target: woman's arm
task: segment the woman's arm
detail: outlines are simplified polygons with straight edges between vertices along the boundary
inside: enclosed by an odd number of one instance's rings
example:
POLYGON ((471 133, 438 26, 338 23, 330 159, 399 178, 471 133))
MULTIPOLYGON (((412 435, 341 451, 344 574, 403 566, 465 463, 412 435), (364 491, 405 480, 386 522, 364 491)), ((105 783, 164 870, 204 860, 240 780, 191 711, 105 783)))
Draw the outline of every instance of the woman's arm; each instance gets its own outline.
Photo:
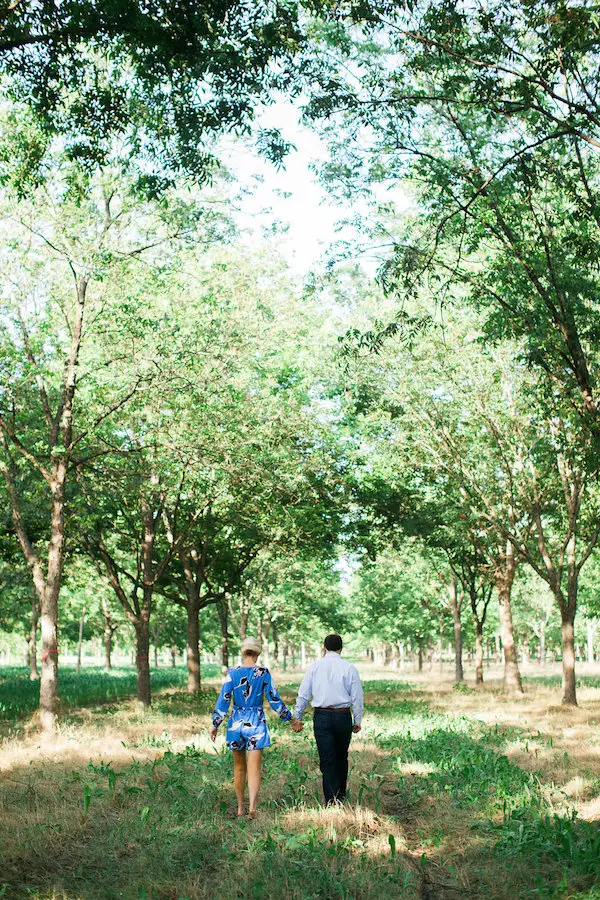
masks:
POLYGON ((292 713, 285 705, 276 687, 273 683, 270 671, 266 669, 265 678, 265 683, 264 687, 267 698, 270 705, 282 721, 289 721, 293 718, 292 713))
POLYGON ((232 696, 233 681, 229 672, 228 672, 220 691, 212 717, 212 727, 210 731, 210 735, 213 742, 216 738, 217 730, 222 723, 228 712, 232 696))

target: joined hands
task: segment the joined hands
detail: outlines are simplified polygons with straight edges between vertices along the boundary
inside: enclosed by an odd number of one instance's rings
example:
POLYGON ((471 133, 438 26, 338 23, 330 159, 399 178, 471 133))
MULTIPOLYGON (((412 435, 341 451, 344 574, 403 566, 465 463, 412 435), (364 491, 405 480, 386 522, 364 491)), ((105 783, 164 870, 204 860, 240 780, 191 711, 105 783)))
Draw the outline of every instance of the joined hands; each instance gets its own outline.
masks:
POLYGON ((293 717, 290 721, 291 728, 294 733, 298 733, 302 731, 305 723, 300 720, 293 717))

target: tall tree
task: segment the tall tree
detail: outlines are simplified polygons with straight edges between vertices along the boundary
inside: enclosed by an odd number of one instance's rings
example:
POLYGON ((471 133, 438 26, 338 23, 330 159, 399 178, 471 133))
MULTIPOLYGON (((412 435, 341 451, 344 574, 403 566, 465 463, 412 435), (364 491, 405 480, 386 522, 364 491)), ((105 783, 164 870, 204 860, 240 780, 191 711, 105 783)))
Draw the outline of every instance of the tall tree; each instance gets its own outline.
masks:
POLYGON ((552 379, 555 389, 573 402, 596 437, 599 433, 597 393, 598 364, 595 349, 600 322, 597 264, 599 241, 598 99, 597 28, 593 4, 583 3, 576 8, 543 0, 504 0, 492 10, 484 3, 426 1, 419 4, 362 4, 350 11, 351 21, 364 16, 362 26, 327 28, 322 33, 328 49, 321 78, 313 76, 313 98, 307 114, 325 122, 334 151, 323 175, 335 189, 352 195, 378 184, 411 194, 418 214, 403 220, 385 214, 376 217, 390 253, 380 275, 387 290, 396 293, 401 310, 391 329, 407 329, 406 302, 424 282, 443 300, 453 288, 486 313, 488 334, 523 338, 523 349, 532 365, 552 379))
POLYGON ((3 391, 0 406, 0 466, 9 499, 14 529, 30 570, 41 610, 42 666, 40 693, 40 722, 43 730, 52 731, 56 716, 58 664, 57 620, 66 538, 65 519, 69 482, 74 469, 110 448, 96 442, 96 430, 107 425, 151 378, 155 363, 145 355, 144 320, 138 315, 151 295, 159 290, 160 279, 146 270, 140 278, 139 258, 156 258, 172 240, 175 244, 191 227, 185 204, 164 202, 160 208, 135 196, 130 182, 120 180, 117 172, 109 171, 92 178, 76 166, 57 165, 54 180, 40 187, 33 198, 5 208, 8 288, 2 307, 3 391), (32 488, 40 499, 44 535, 31 530, 27 506, 32 488), (129 341, 132 365, 123 365, 124 334, 129 341), (8 227, 19 239, 7 238, 8 227))

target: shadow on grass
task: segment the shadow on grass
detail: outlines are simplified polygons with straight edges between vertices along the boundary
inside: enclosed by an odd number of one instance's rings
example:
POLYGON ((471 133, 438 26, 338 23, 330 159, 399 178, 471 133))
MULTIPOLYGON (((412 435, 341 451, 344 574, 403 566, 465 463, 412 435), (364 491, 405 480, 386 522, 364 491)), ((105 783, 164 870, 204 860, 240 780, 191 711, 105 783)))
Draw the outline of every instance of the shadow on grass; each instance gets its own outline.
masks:
MULTIPOLYGON (((231 757, 226 752, 214 754, 191 746, 182 752, 158 749, 154 760, 134 761, 116 768, 108 761, 74 769, 58 760, 14 768, 0 788, 0 843, 5 849, 0 874, 6 897, 149 900, 259 898, 302 900, 309 898, 426 898, 430 900, 543 898, 588 897, 599 875, 600 843, 596 826, 553 813, 534 773, 525 773, 503 754, 507 735, 465 718, 432 712, 415 691, 409 697, 396 681, 388 691, 382 684, 364 686, 374 700, 370 710, 375 727, 352 751, 351 804, 338 811, 323 810, 317 802, 319 778, 315 748, 308 729, 295 742, 277 721, 272 726, 274 746, 266 757, 263 801, 257 822, 231 819, 233 796, 231 757)), ((155 712, 188 717, 199 709, 183 692, 158 698, 155 712)), ((200 699, 205 712, 211 708, 214 691, 200 699)))

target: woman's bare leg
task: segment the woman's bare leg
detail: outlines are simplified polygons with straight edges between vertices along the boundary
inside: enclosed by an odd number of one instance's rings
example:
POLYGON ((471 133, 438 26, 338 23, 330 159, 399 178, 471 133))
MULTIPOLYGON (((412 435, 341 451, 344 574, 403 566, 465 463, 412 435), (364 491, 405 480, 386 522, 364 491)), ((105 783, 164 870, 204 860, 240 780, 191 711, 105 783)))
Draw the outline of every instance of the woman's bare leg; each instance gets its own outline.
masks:
POLYGON ((253 813, 256 809, 261 780, 262 750, 253 750, 248 752, 247 765, 247 769, 249 793, 249 812, 253 813))
POLYGON ((238 815, 244 815, 244 797, 247 773, 246 754, 246 750, 233 750, 234 772, 234 783, 238 809, 238 815))

